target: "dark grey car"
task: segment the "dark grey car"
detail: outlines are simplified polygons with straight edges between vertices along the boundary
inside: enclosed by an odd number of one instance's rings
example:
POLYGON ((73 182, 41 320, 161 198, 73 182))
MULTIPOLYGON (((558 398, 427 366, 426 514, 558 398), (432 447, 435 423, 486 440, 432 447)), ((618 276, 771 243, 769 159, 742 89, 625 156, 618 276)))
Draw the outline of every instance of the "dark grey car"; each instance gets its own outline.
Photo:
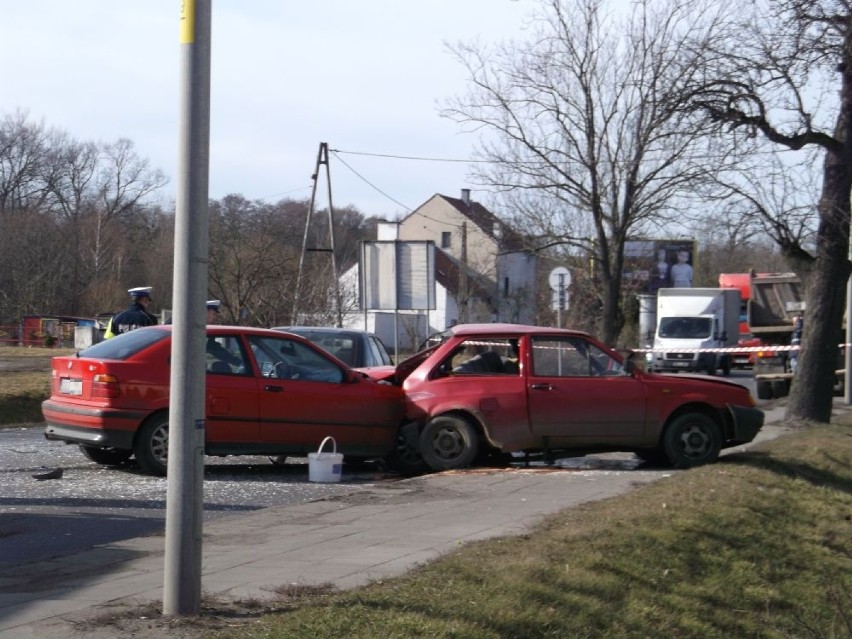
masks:
POLYGON ((372 333, 356 329, 350 329, 327 327, 297 326, 281 326, 273 329, 294 333, 306 338, 352 367, 356 368, 394 365, 386 347, 378 336, 372 333))

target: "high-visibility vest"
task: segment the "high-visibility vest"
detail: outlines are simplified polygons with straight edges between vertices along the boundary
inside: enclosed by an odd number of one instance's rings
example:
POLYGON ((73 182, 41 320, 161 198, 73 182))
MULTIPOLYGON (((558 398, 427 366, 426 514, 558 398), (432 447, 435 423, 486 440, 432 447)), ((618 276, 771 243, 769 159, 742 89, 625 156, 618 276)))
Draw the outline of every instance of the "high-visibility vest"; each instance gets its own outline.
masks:
POLYGON ((104 333, 104 339, 108 339, 116 336, 116 332, 115 334, 112 329, 113 318, 111 318, 108 323, 107 327, 104 333))

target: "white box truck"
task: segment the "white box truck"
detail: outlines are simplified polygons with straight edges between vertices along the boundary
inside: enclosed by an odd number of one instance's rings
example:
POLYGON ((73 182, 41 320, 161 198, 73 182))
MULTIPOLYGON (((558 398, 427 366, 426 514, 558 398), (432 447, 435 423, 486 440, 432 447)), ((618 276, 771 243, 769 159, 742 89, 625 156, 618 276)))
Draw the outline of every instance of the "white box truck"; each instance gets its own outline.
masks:
POLYGON ((739 290, 730 288, 664 288, 657 291, 657 324, 653 344, 652 370, 656 372, 704 372, 713 375, 719 370, 728 376, 732 365, 732 353, 717 350, 735 347, 738 340, 741 299, 739 290))

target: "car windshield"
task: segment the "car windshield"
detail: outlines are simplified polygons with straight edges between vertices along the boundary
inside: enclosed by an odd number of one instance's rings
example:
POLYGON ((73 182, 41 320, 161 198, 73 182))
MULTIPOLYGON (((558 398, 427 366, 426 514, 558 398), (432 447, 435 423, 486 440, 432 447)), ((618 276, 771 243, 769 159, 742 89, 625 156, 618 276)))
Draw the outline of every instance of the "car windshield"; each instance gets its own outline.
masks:
POLYGON ((665 317, 660 320, 658 335, 665 338, 684 338, 688 339, 705 338, 711 336, 712 326, 711 318, 697 317, 665 317))
POLYGON ((117 336, 94 345, 83 350, 78 353, 79 357, 102 359, 124 360, 130 357, 153 344, 168 338, 170 333, 160 330, 137 329, 117 336))

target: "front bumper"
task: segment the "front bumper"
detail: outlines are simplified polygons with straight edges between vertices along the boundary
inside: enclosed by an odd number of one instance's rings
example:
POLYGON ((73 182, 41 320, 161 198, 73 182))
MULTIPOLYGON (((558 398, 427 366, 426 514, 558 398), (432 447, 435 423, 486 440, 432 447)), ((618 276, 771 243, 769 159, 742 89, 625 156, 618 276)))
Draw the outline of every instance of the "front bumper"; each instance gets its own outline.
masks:
POLYGON ((764 423, 765 415, 763 411, 757 408, 740 406, 728 406, 732 424, 732 436, 726 443, 726 447, 747 443, 753 441, 757 434, 761 429, 764 423))

